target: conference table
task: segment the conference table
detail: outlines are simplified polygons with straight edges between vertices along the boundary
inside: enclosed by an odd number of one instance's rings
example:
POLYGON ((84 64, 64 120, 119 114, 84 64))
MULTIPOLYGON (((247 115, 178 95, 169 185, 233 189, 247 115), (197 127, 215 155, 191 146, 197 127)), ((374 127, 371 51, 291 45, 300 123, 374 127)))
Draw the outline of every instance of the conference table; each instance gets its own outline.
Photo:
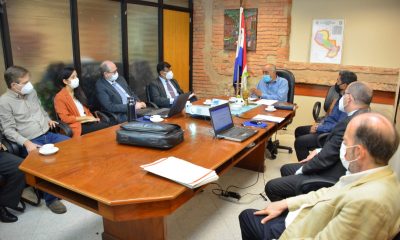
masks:
POLYGON ((212 129, 210 121, 193 118, 183 112, 165 120, 164 122, 178 124, 184 131, 184 141, 176 146, 168 150, 164 150, 117 144, 116 139, 116 131, 121 127, 117 125, 102 130, 56 144, 60 150, 55 154, 47 156, 41 155, 36 151, 32 151, 19 168, 26 174, 27 183, 36 188, 64 199, 102 216, 104 229, 102 239, 166 239, 166 231, 164 217, 170 214, 189 200, 204 187, 192 189, 142 170, 140 166, 170 156, 177 157, 206 168, 214 169, 219 176, 234 166, 264 172, 264 154, 267 140, 279 129, 294 117, 296 111, 278 110, 272 113, 268 113, 264 110, 265 106, 259 106, 234 118, 234 122, 238 125, 256 115, 261 114, 283 117, 284 121, 278 124, 269 122, 266 128, 259 130, 257 134, 241 143, 215 138, 212 129))

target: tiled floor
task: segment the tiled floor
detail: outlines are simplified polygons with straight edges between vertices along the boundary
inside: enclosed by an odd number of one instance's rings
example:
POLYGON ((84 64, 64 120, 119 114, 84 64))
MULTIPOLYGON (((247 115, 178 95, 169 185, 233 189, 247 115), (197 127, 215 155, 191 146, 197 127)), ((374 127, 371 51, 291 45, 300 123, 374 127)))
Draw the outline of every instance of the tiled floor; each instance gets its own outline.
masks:
MULTIPOLYGON (((212 189, 217 185, 210 185, 202 192, 198 194, 171 215, 167 217, 167 233, 168 239, 175 240, 191 239, 196 240, 213 239, 224 240, 241 239, 238 217, 239 213, 244 209, 249 208, 261 208, 265 207, 267 203, 258 194, 264 191, 265 181, 279 176, 279 169, 282 164, 296 161, 295 153, 289 154, 281 149, 276 160, 266 160, 266 164, 267 168, 264 174, 259 174, 259 178, 256 184, 258 173, 237 168, 234 168, 220 178, 218 182, 223 188, 233 185, 244 187, 255 184, 254 186, 244 189, 235 189, 243 196, 239 203, 234 203, 223 200, 212 193, 212 189)), ((0 223, 0 240, 24 240, 28 239, 33 240, 67 240, 72 239, 93 240, 101 239, 101 234, 103 231, 102 220, 100 216, 86 210, 63 200, 69 210, 66 214, 58 215, 54 214, 43 204, 39 207, 34 207, 27 205, 27 208, 23 214, 15 213, 19 218, 18 222, 9 224, 0 223)), ((293 145, 294 136, 289 134, 279 135, 280 142, 285 145, 293 145)))

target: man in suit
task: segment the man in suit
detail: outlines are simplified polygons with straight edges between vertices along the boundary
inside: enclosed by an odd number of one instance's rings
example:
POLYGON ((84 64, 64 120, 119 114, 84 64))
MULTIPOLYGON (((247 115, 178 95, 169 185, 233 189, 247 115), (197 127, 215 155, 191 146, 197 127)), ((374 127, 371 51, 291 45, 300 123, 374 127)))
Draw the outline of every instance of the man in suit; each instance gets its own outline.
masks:
MULTIPOLYGON (((149 97, 151 102, 155 103, 158 107, 165 108, 170 108, 176 96, 184 93, 175 79, 173 79, 173 74, 171 66, 168 62, 160 62, 157 66, 157 71, 159 75, 158 78, 151 82, 148 87, 149 89, 149 97)), ((196 101, 194 94, 189 95, 189 101, 196 101)))
POLYGON ((346 89, 343 96, 339 101, 339 109, 347 113, 348 117, 339 122, 328 136, 325 144, 322 149, 317 149, 310 153, 308 157, 298 163, 287 164, 281 167, 281 178, 270 180, 266 185, 265 190, 268 197, 271 201, 275 201, 295 196, 296 188, 297 184, 304 180, 318 178, 322 177, 337 181, 341 176, 345 174, 345 169, 339 160, 339 156, 340 148, 345 130, 348 123, 354 116, 364 112, 369 111, 369 106, 372 99, 372 90, 365 83, 359 82, 353 82, 346 89))
MULTIPOLYGON (((335 100, 332 104, 330 108, 332 108, 329 115, 328 115, 320 122, 310 125, 297 127, 295 131, 295 140, 294 145, 298 161, 305 159, 308 155, 310 150, 317 148, 318 144, 318 137, 320 134, 327 133, 331 132, 338 122, 347 117, 346 113, 339 110, 338 105, 339 101, 335 100)), ((339 96, 338 100, 341 97, 349 84, 357 80, 357 75, 353 72, 344 70, 339 72, 337 80, 335 86, 335 91, 339 96)))
POLYGON ((302 195, 271 203, 264 209, 259 211, 250 209, 243 211, 239 217, 243 240, 253 239, 327 239, 391 239, 399 232, 400 220, 400 204, 398 204, 398 196, 400 196, 400 185, 395 174, 389 166, 388 162, 398 147, 399 137, 394 126, 388 119, 377 113, 366 113, 355 116, 348 124, 340 150, 340 158, 343 165, 349 171, 333 187, 325 188, 302 195))
POLYGON ((119 123, 127 121, 127 97, 133 97, 136 103, 135 106, 136 109, 141 109, 146 108, 146 104, 139 99, 130 88, 124 78, 118 74, 118 70, 116 66, 113 62, 107 60, 100 64, 101 77, 96 83, 96 96, 101 106, 102 110, 116 114, 119 123))
MULTIPOLYGON (((18 217, 9 212, 6 207, 13 208, 17 207, 21 197, 21 195, 25 185, 25 175, 18 168, 24 159, 3 151, 0 143, 0 174, 5 178, 5 185, 0 188, 0 222, 14 222, 18 220, 18 217)), ((0 132, 0 142, 2 141, 2 135, 0 132)))

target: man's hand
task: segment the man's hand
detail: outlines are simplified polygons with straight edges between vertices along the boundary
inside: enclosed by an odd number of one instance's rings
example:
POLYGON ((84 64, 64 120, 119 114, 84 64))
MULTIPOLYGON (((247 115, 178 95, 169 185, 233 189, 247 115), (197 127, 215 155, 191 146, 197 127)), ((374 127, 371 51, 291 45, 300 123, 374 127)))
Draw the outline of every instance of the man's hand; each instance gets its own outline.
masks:
POLYGON ((41 147, 41 146, 31 142, 32 141, 26 140, 28 141, 24 142, 24 146, 25 146, 28 152, 30 152, 37 149, 37 148, 41 147))
POLYGON ((262 95, 262 91, 255 88, 251 88, 253 89, 250 89, 251 93, 257 95, 259 97, 263 96, 262 95))
POLYGON ((135 107, 137 109, 139 109, 146 108, 146 104, 143 102, 136 102, 135 107))
POLYGON ((264 224, 268 221, 278 216, 283 212, 288 209, 288 205, 286 200, 284 198, 284 200, 273 202, 266 207, 265 209, 261 210, 255 212, 254 215, 268 215, 260 221, 262 222, 260 223, 264 224))
POLYGON ((51 120, 48 122, 49 127, 52 129, 54 129, 59 123, 55 121, 51 120))
POLYGON ((316 123, 312 125, 310 129, 310 133, 316 133, 317 132, 318 124, 319 123, 316 123))
POLYGON ((315 156, 319 153, 318 152, 317 150, 313 150, 307 157, 307 158, 300 161, 300 163, 305 163, 309 161, 315 156))

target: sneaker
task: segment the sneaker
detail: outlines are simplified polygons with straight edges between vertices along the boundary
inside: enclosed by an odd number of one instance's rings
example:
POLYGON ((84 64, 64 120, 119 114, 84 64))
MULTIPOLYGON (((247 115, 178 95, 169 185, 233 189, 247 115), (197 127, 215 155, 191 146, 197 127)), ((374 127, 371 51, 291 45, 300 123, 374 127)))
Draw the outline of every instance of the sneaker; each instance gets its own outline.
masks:
POLYGON ((50 204, 46 206, 54 213, 58 214, 62 214, 66 212, 67 210, 64 204, 59 201, 61 200, 55 200, 50 204))

